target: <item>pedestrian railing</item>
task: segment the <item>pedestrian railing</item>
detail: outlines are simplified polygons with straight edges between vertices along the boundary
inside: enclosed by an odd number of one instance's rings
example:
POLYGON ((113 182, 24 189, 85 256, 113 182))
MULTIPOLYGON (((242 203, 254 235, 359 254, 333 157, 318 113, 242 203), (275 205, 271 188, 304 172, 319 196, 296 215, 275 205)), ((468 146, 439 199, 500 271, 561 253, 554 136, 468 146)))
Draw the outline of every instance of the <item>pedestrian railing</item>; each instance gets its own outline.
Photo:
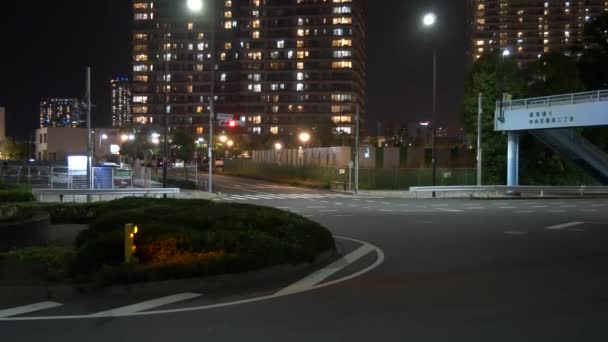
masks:
POLYGON ((126 189, 33 189, 32 191, 35 197, 40 201, 59 200, 60 202, 67 201, 77 202, 79 197, 86 199, 89 197, 93 200, 116 199, 114 198, 137 196, 153 197, 162 196, 171 196, 175 198, 180 192, 180 188, 130 188, 126 189))
POLYGON ((466 193, 471 195, 481 193, 490 196, 493 194, 520 194, 537 195, 543 197, 547 195, 573 195, 582 197, 588 195, 608 195, 608 187, 604 186, 500 186, 497 185, 493 186, 448 186, 426 187, 411 187, 409 192, 416 193, 466 193))

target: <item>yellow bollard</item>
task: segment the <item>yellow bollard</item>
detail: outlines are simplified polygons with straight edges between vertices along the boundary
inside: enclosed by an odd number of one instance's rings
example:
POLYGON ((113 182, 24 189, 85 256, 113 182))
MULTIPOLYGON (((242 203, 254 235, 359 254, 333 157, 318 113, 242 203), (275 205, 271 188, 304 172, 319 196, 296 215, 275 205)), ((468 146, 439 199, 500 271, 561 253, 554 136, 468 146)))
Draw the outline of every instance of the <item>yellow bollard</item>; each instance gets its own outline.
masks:
POLYGON ((138 226, 131 224, 126 224, 124 228, 124 254, 125 260, 124 258, 125 263, 131 263, 135 261, 133 255, 136 251, 136 247, 134 241, 136 236, 139 232, 138 226))

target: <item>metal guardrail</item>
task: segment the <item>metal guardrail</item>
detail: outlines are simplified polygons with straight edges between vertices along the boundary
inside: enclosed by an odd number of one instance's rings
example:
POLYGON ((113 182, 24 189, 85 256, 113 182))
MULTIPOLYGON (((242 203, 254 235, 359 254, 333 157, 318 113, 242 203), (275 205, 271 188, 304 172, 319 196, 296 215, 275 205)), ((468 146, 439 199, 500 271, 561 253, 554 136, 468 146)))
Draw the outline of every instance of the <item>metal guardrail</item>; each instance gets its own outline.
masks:
POLYGON ((98 196, 99 200, 107 196, 145 196, 168 195, 175 197, 182 191, 178 188, 126 188, 124 189, 33 189, 32 191, 35 197, 40 201, 41 201, 47 197, 58 197, 63 203, 63 199, 67 196, 72 196, 72 201, 76 201, 76 196, 98 196))
POLYGON ((411 187, 409 192, 418 193, 429 193, 433 192, 440 193, 453 193, 458 192, 471 193, 486 193, 488 196, 492 193, 501 194, 537 194, 542 197, 546 195, 576 195, 582 197, 586 195, 608 195, 608 187, 604 186, 515 186, 517 187, 509 186, 440 186, 436 187, 411 187))
MULTIPOLYGON (((561 95, 514 100, 508 101, 503 101, 502 106, 503 110, 512 110, 532 108, 547 107, 564 105, 568 105, 608 101, 608 90, 599 90, 601 91, 585 92, 561 95)), ((501 105, 500 101, 498 101, 495 108, 499 109, 501 105)))

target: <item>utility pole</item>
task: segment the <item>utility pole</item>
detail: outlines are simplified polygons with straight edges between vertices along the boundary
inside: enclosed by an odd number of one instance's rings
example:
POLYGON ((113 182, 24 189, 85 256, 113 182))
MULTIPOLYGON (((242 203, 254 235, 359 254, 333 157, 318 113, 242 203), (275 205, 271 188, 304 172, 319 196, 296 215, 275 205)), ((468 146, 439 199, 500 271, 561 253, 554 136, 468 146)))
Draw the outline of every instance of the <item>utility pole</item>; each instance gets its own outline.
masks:
MULTIPOLYGON (((435 49, 433 57, 433 92, 432 96, 433 100, 432 109, 432 185, 434 188, 437 184, 436 176, 437 172, 437 146, 436 142, 437 138, 437 120, 436 116, 437 100, 437 52, 435 49)), ((436 197, 436 193, 437 192, 433 191, 432 196, 434 198, 436 197)))
POLYGON ((478 101, 478 114, 477 145, 477 185, 480 186, 482 185, 482 156, 483 158, 482 151, 482 126, 483 104, 483 94, 479 92, 478 101))
POLYGON ((355 157, 355 195, 358 195, 359 191, 359 171, 360 165, 359 161, 360 151, 360 106, 357 98, 356 111, 356 126, 355 157))
MULTIPOLYGON (((213 146, 214 142, 213 135, 215 119, 214 99, 215 95, 215 28, 215 12, 211 14, 211 27, 210 32, 211 36, 210 38, 211 42, 210 46, 211 54, 211 91, 209 113, 209 154, 208 152, 209 160, 209 172, 208 189, 209 193, 213 193, 213 169, 214 163, 213 146)), ((215 11, 215 8, 211 9, 215 11)))
POLYGON ((208 150, 209 166, 209 172, 208 189, 209 193, 213 193, 213 168, 214 164, 213 155, 213 139, 214 117, 215 116, 214 109, 214 100, 212 95, 210 99, 209 116, 209 146, 208 150))
MULTIPOLYGON (((164 104, 163 127, 164 131, 163 152, 163 188, 167 188, 167 175, 168 171, 167 167, 168 153, 168 117, 169 95, 169 79, 168 81, 169 73, 169 55, 166 51, 163 52, 164 66, 165 71, 164 80, 165 78, 164 87, 164 104)), ((168 42, 168 38, 170 34, 170 28, 168 23, 165 23, 165 27, 164 38, 163 40, 164 44, 163 48, 170 45, 168 42)), ((161 51, 164 51, 162 48, 161 51)), ((166 198, 166 195, 163 196, 166 198)))
MULTIPOLYGON (((87 66, 86 71, 86 92, 87 114, 87 188, 92 190, 94 185, 92 180, 93 176, 92 169, 93 160, 92 151, 92 142, 91 111, 91 68, 87 66)), ((91 197, 90 193, 87 197, 87 201, 90 202, 91 201, 91 197)))

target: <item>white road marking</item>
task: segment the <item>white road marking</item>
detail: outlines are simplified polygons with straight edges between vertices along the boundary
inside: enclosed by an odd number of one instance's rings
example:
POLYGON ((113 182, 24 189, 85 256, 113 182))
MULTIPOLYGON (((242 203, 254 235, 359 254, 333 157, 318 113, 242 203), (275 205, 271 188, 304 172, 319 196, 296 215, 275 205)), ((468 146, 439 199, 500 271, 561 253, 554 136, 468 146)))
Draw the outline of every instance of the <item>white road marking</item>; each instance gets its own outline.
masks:
POLYGON ((548 208, 548 206, 544 206, 540 205, 541 206, 531 206, 531 208, 548 208))
POLYGON ((380 211, 387 212, 391 212, 394 210, 386 209, 380 209, 380 211))
POLYGON ((376 203, 376 201, 368 200, 365 202, 372 203, 376 203))
POLYGON ((13 316, 20 315, 42 310, 58 307, 64 305, 59 303, 50 301, 45 301, 47 302, 42 302, 34 304, 17 307, 7 309, 3 310, 0 310, 0 318, 4 318, 13 316))
POLYGON ((335 203, 335 205, 343 205, 343 203, 335 203))
POLYGON ((435 204, 430 206, 434 207, 447 207, 450 205, 446 204, 435 204))
POLYGON ((278 296, 302 292, 313 287, 353 263, 375 250, 371 245, 364 245, 358 249, 324 268, 313 273, 276 293, 278 296))
POLYGON ((517 207, 509 206, 505 206, 503 207, 499 207, 499 209, 517 209, 517 207))
POLYGON ((445 208, 436 208, 436 210, 447 212, 464 212, 461 210, 445 208))
POLYGON ((387 205, 391 205, 391 203, 387 202, 382 202, 382 204, 387 205))
POLYGON ((176 295, 164 297, 131 305, 118 308, 102 312, 96 313, 89 316, 94 317, 108 317, 121 316, 135 313, 152 309, 158 307, 188 300, 200 297, 202 294, 194 293, 182 293, 176 295))
POLYGON ((503 234, 510 235, 527 235, 528 233, 529 232, 515 231, 508 231, 503 234))
POLYGON ((584 222, 569 222, 571 223, 566 223, 549 227, 545 228, 548 230, 560 230, 584 224, 584 222))

